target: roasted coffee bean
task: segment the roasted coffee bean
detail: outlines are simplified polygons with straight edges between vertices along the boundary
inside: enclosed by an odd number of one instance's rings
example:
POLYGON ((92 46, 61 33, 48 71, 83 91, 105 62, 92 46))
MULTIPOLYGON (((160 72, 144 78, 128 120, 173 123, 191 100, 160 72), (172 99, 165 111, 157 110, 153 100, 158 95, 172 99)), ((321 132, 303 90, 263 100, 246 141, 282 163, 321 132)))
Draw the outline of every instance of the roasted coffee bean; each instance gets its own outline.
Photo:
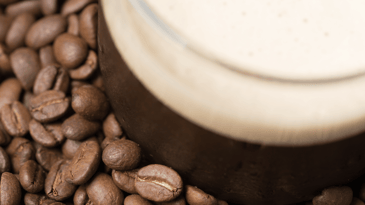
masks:
POLYGON ((181 194, 183 187, 183 183, 181 178, 177 172, 170 168, 166 166, 157 164, 152 164, 142 168, 138 171, 136 180, 135 181, 135 186, 136 190, 142 197, 152 201, 159 202, 163 202, 170 201, 176 198, 181 194))
POLYGON ((55 14, 58 10, 58 1, 60 0, 40 0, 41 4, 41 10, 43 14, 43 15, 47 16, 48 15, 55 14))
POLYGON ((92 85, 96 87, 102 91, 103 92, 105 92, 105 88, 103 79, 99 71, 101 70, 97 70, 92 79, 91 78, 92 84, 92 85))
POLYGON ((3 205, 18 205, 21 203, 21 199, 22 197, 20 184, 18 180, 12 173, 8 172, 4 172, 1 176, 0 187, 0 204, 3 205))
POLYGON ((152 203, 147 200, 143 198, 140 195, 134 194, 127 196, 124 201, 124 205, 152 205, 152 203))
POLYGON ((79 88, 84 85, 88 85, 90 84, 84 81, 72 80, 71 83, 71 94, 75 93, 75 91, 79 88))
POLYGON ((86 189, 86 185, 81 185, 76 191, 74 195, 73 201, 74 203, 74 205, 90 205, 91 203, 91 202, 87 194, 86 189))
POLYGON ((65 174, 67 170, 69 165, 69 161, 60 160, 54 164, 53 165, 50 170, 46 178, 45 183, 45 192, 49 198, 54 199, 58 201, 62 201, 72 196, 76 190, 77 186, 67 182, 65 179, 65 174))
POLYGON ((0 14, 0 42, 4 42, 6 37, 7 32, 10 27, 12 20, 12 18, 11 17, 0 14))
POLYGON ((110 113, 105 119, 103 123, 103 131, 106 138, 120 138, 123 134, 123 132, 119 123, 116 119, 114 113, 110 113))
POLYGON ((10 160, 7 153, 6 153, 4 149, 0 146, 0 175, 5 172, 10 172, 11 166, 10 160))
POLYGON ((61 10, 61 14, 64 16, 67 16, 73 13, 76 13, 80 11, 86 6, 91 3, 96 2, 98 1, 96 0, 67 0, 63 5, 61 10))
POLYGON ((47 90, 52 90, 50 89, 61 91, 65 93, 67 92, 69 84, 70 78, 69 80, 68 72, 64 69, 59 67, 59 66, 55 64, 53 65, 49 65, 41 69, 38 74, 34 83, 33 89, 33 93, 37 95, 47 90))
POLYGON ((196 187, 188 185, 186 185, 186 196, 185 194, 186 200, 189 205, 218 205, 218 200, 214 197, 206 193, 200 189, 196 187))
POLYGON ((101 159, 101 151, 100 147, 98 143, 94 141, 85 141, 80 145, 75 154, 71 162, 67 171, 65 179, 70 183, 74 184, 79 185, 86 183, 96 172, 99 166, 101 159))
POLYGON ((11 142, 12 138, 5 130, 5 129, 2 124, 1 122, 0 124, 0 146, 5 146, 7 145, 11 142))
POLYGON ((15 101, 19 100, 19 99, 22 89, 20 82, 15 78, 9 78, 5 80, 0 84, 0 109, 3 105, 12 103, 15 101))
POLYGON ((69 139, 76 140, 83 140, 95 134, 99 129, 101 127, 100 122, 96 121, 91 121, 87 120, 78 114, 74 114, 63 122, 62 125, 62 131, 65 137, 69 139))
POLYGON ((1 122, 3 125, 8 134, 14 137, 21 137, 28 133, 29 129, 29 123, 31 119, 31 117, 28 110, 23 104, 18 101, 16 101, 11 104, 7 104, 3 106, 0 110, 1 122))
POLYGON ((40 64, 38 54, 33 50, 29 48, 18 48, 10 55, 11 65, 13 69, 14 73, 19 80, 25 90, 31 90, 32 87, 38 72, 39 72, 40 68, 40 64))
POLYGON ((95 50, 97 46, 97 42, 96 38, 97 32, 97 20, 98 10, 98 6, 95 2, 95 4, 91 4, 89 5, 81 12, 80 17, 80 36, 85 39, 85 40, 91 48, 95 50))
POLYGON ((34 95, 33 92, 28 91, 24 91, 26 92, 24 93, 22 99, 23 105, 28 108, 29 108, 31 99, 35 96, 34 95))
POLYGON ((312 201, 313 205, 325 205, 329 204, 334 205, 350 205, 352 201, 353 196, 353 192, 351 188, 346 186, 341 186, 343 187, 330 187, 323 190, 321 194, 315 197, 314 197, 312 201))
POLYGON ((124 139, 120 139, 122 140, 115 141, 109 144, 103 151, 102 156, 102 160, 106 166, 107 166, 112 169, 114 169, 120 171, 124 171, 133 169, 137 167, 141 159, 141 149, 138 144, 130 140, 124 139))
POLYGON ((20 0, 0 0, 0 5, 7 5, 18 1, 20 0))
POLYGON ((365 203, 361 200, 355 197, 354 196, 350 205, 365 205, 365 203))
MULTIPOLYGON (((173 200, 168 202, 159 202, 155 204, 157 205, 185 205, 187 204, 185 199, 183 195, 181 194, 180 196, 173 200)), ((225 204, 217 204, 220 205, 227 205, 225 204)))
POLYGON ((25 162, 29 160, 33 160, 35 157, 35 149, 29 140, 24 138, 19 138, 19 137, 13 139, 6 149, 11 161, 13 173, 18 174, 21 167, 25 162))
POLYGON ((103 138, 105 139, 101 142, 101 146, 100 144, 102 150, 103 150, 110 144, 121 139, 126 139, 125 135, 124 137, 120 136, 121 137, 123 138, 113 137, 103 138))
POLYGON ((7 15, 15 17, 16 16, 23 13, 29 13, 34 15, 37 17, 41 15, 41 10, 40 3, 38 0, 36 1, 20 1, 16 3, 11 4, 7 6, 5 12, 7 15))
POLYGON ((131 194, 136 194, 137 192, 135 188, 135 180, 137 176, 137 171, 138 173, 139 169, 134 169, 136 170, 126 171, 119 171, 113 170, 111 174, 114 182, 118 187, 119 188, 124 191, 131 194))
POLYGON ((60 145, 65 139, 65 138, 62 133, 61 124, 62 123, 46 124, 42 124, 33 119, 33 120, 30 121, 29 126, 30 135, 32 136, 33 140, 40 144, 41 145, 47 147, 54 147, 60 145))
POLYGON ((49 65, 53 65, 58 63, 57 62, 54 55, 53 51, 53 47, 49 45, 42 47, 39 51, 39 56, 42 69, 43 68, 49 65))
POLYGON ((24 204, 27 205, 49 205, 57 201, 51 199, 48 197, 42 194, 38 194, 26 193, 24 197, 24 204))
POLYGON ((36 148, 36 152, 35 157, 37 161, 45 170, 49 171, 53 164, 58 161, 64 158, 60 150, 56 149, 47 148, 40 145, 37 147, 36 148))
POLYGON ((38 49, 49 44, 53 42, 57 36, 66 31, 67 23, 66 19, 60 15, 56 14, 53 15, 45 16, 32 25, 27 34, 25 40, 26 45, 35 49, 38 49), (46 32, 41 32, 43 31, 48 31, 46 32))
POLYGON ((79 18, 76 14, 72 14, 68 17, 67 21, 68 19, 68 27, 67 32, 73 35, 78 36, 79 34, 79 18))
POLYGON ((85 80, 90 78, 96 71, 98 67, 98 59, 97 55, 94 51, 90 50, 87 58, 84 64, 76 69, 72 70, 69 70, 70 77, 75 80, 85 80))
POLYGON ((69 106, 69 98, 67 98, 63 92, 55 90, 48 90, 31 99, 30 106, 30 112, 34 119, 40 122, 45 123, 54 121, 58 119, 63 116, 66 112, 69 106))
POLYGON ((73 69, 77 67, 82 63, 84 62, 87 56, 88 52, 88 47, 86 41, 81 38, 74 35, 67 33, 66 33, 59 35, 55 40, 53 46, 54 52, 56 59, 61 65, 67 69, 73 69))
POLYGON ((72 101, 71 105, 74 111, 78 114, 89 120, 101 120, 108 114, 109 108, 109 103, 104 93, 102 92, 97 88, 91 85, 86 85, 79 87, 72 95, 72 101))
POLYGON ((4 45, 0 43, 0 75, 6 76, 4 75, 9 75, 13 72, 11 66, 10 62, 10 58, 8 54, 7 53, 7 49, 4 45))
POLYGON ((46 177, 46 173, 43 169, 38 163, 33 160, 28 160, 28 161, 24 163, 24 165, 20 168, 19 173, 19 180, 22 187, 28 192, 32 193, 36 193, 42 191, 44 187, 45 177, 46 177))
POLYGON ((112 179, 111 176, 104 173, 97 173, 96 176, 92 178, 90 183, 87 185, 86 190, 88 196, 93 204, 104 205, 116 204, 118 205, 123 204, 124 196, 121 190, 114 184, 112 179))
POLYGON ((36 20, 34 16, 34 15, 27 13, 22 13, 17 16, 13 21, 9 29, 5 40, 6 44, 10 50, 13 50, 17 48, 21 47, 25 45, 25 37, 27 33, 28 30, 31 26, 36 20))

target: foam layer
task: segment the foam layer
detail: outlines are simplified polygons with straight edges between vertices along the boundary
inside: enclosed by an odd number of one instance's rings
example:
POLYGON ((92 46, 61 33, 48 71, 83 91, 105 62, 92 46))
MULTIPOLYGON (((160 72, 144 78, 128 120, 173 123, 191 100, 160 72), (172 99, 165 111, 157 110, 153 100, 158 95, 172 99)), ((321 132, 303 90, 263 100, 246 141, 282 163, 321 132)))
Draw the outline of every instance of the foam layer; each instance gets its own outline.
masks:
POLYGON ((365 71, 365 11, 365 1, 361 0, 346 1, 338 0, 282 0, 278 1, 266 0, 255 1, 249 0, 146 0, 153 11, 171 27, 186 39, 191 46, 200 51, 246 72, 281 78, 310 80, 315 79, 328 79, 356 75, 365 71))

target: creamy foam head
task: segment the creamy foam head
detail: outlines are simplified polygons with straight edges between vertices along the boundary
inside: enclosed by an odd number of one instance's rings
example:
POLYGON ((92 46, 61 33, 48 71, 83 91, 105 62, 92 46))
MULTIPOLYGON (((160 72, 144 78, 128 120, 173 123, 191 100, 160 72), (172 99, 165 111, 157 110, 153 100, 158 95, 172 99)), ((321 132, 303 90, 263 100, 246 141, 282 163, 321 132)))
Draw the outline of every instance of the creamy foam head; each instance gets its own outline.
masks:
POLYGON ((132 71, 142 84, 164 104, 188 120, 211 131, 243 141, 274 145, 306 145, 324 143, 345 138, 365 131, 365 75, 357 75, 365 67, 365 63, 358 55, 364 56, 364 29, 359 25, 364 19, 359 9, 364 8, 365 1, 355 0, 347 2, 340 0, 274 1, 262 0, 258 1, 240 0, 221 1, 217 0, 204 1, 178 0, 171 1, 163 0, 148 1, 150 7, 161 19, 186 40, 187 47, 173 39, 161 29, 161 25, 142 0, 120 0, 116 1, 102 0, 104 14, 115 44, 132 71), (209 56, 253 73, 259 73, 266 77, 237 74, 213 59, 202 56, 209 56), (286 41, 291 35, 274 29, 278 26, 285 28, 290 24, 302 41, 301 47, 291 41, 286 41), (325 81, 307 82, 312 80, 340 78, 353 75, 357 77, 325 81), (247 30, 247 40, 245 35, 232 31, 234 25, 239 28, 241 33, 247 30), (250 15, 255 20, 244 25, 244 18, 250 15), (310 23, 315 32, 308 36, 303 33, 313 31, 306 28, 310 23), (248 56, 246 51, 257 51, 261 48, 262 53, 256 52, 248 56), (302 48, 306 48, 317 55, 310 55, 302 48), (270 24, 265 16, 275 18, 270 24), (236 12, 240 11, 240 18, 235 19, 236 12), (278 80, 267 76, 275 77, 289 80, 278 80), (259 22, 266 26, 258 26, 254 21, 259 22), (325 51, 331 55, 319 55, 325 51), (296 20, 300 20, 300 24, 292 23, 296 20), (224 5, 229 10, 223 12, 224 5), (247 25, 251 25, 253 29, 248 29, 247 25), (280 57, 279 52, 287 57, 280 57), (309 80, 306 82, 294 80, 309 80), (267 3, 272 2, 271 8, 267 3), (243 7, 246 12, 243 16, 243 7), (245 52, 239 53, 242 48, 245 52))
POLYGON ((355 75, 365 72, 365 1, 361 0, 344 1, 340 0, 282 0, 278 1, 266 0, 255 1, 249 0, 146 0, 153 11, 188 42, 198 50, 246 72, 280 78, 313 80, 311 79, 329 79, 355 75))

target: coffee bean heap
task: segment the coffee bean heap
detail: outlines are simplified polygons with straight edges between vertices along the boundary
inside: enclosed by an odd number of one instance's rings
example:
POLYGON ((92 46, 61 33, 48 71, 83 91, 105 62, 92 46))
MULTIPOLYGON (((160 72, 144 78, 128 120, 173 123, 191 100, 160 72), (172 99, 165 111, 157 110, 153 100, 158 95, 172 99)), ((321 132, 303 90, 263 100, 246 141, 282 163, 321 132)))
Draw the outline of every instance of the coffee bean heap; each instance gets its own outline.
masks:
MULTIPOLYGON (((177 172, 164 165, 146 163, 139 145, 128 139, 114 116, 104 91, 103 83, 98 65, 97 46, 97 23, 98 7, 97 0, 0 0, 0 205, 60 205, 64 204, 85 205, 99 204, 114 205, 227 205, 225 201, 217 199, 194 186, 185 185, 177 172)), ((355 195, 349 186, 330 187, 324 190, 310 202, 300 203, 307 205, 365 205, 365 183, 355 195)))
POLYGON ((224 205, 229 203, 217 199, 196 187, 185 185, 177 172, 164 165, 146 163, 141 149, 138 144, 128 139, 122 130, 111 109, 104 91, 103 83, 98 65, 97 46, 97 19, 98 7, 97 0, 33 0, 29 1, 9 0, 0 0, 0 175, 0 205, 36 204, 51 205, 67 204, 84 205, 98 204, 113 205, 146 205, 150 204, 169 205, 201 205, 205 204, 224 205))

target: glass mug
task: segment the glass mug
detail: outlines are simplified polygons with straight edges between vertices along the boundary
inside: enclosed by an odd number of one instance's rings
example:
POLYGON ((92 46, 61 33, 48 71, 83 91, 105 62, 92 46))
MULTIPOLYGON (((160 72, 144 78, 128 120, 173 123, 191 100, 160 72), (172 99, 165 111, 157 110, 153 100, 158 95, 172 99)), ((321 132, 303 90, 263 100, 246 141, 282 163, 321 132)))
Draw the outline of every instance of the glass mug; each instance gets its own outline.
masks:
POLYGON ((320 1, 283 1, 270 4, 271 1, 215 1, 119 0, 102 0, 99 18, 99 51, 100 65, 108 95, 117 118, 130 138, 140 144, 150 162, 164 164, 173 168, 180 173, 186 183, 195 185, 218 198, 236 203, 259 204, 285 204, 309 200, 325 187, 347 183, 364 173, 365 163, 364 138, 365 122, 365 96, 362 89, 365 85, 365 36, 363 12, 359 8, 365 4, 360 0, 350 2, 324 0, 320 1), (239 32, 234 32, 238 25, 244 25, 239 32), (231 39, 223 39, 226 34, 232 34, 231 39), (240 32, 249 32, 240 38, 240 32), (292 43, 284 43, 291 38, 292 43), (268 17, 262 18, 263 12, 268 17))

